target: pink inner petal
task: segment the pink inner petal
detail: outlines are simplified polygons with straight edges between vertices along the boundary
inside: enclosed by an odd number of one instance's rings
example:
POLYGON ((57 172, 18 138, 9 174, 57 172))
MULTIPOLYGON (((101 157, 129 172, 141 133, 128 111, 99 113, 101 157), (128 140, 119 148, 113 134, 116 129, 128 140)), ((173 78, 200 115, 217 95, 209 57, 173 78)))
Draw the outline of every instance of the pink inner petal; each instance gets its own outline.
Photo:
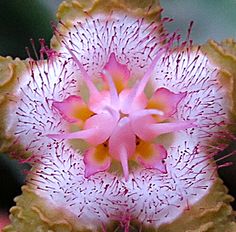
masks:
POLYGON ((96 145, 100 144, 106 141, 110 136, 113 130, 116 125, 118 119, 111 114, 109 113, 100 113, 102 114, 95 115, 89 118, 85 123, 84 130, 81 130, 76 132, 60 134, 51 134, 47 135, 48 137, 56 139, 82 139, 89 143, 89 144, 96 145))
POLYGON ((127 182, 129 175, 128 159, 128 154, 126 149, 123 145, 120 150, 120 159, 123 170, 124 177, 127 182))
POLYGON ((151 150, 151 154, 145 154, 145 151, 146 153, 148 149, 144 150, 143 153, 144 154, 138 154, 137 160, 142 164, 145 168, 156 169, 162 172, 162 173, 166 173, 166 166, 164 162, 167 156, 167 152, 165 148, 161 145, 157 144, 150 144, 151 150))
POLYGON ((94 95, 99 95, 99 92, 96 87, 92 81, 90 77, 86 71, 84 67, 73 52, 72 49, 71 49, 65 44, 66 47, 68 51, 71 55, 74 61, 78 67, 81 72, 83 78, 89 90, 91 95, 93 94, 94 95))
POLYGON ((63 101, 62 102, 54 101, 52 104, 52 106, 58 110, 63 118, 69 122, 72 123, 79 121, 81 119, 78 117, 76 117, 75 112, 77 109, 82 107, 87 108, 86 104, 84 102, 81 97, 73 95, 71 95, 63 101))
POLYGON ((177 107, 181 100, 185 97, 186 97, 187 93, 180 93, 176 94, 165 88, 160 88, 156 90, 154 94, 149 100, 148 104, 148 108, 157 109, 158 109, 164 112, 164 115, 161 117, 159 117, 163 120, 168 118, 172 115, 177 112, 177 107))
POLYGON ((148 126, 147 130, 150 130, 150 133, 153 133, 155 137, 156 136, 163 134, 172 132, 176 132, 180 130, 184 130, 190 128, 196 127, 195 123, 194 125, 195 120, 189 120, 187 121, 182 121, 166 123, 160 123, 149 125, 148 126))
POLYGON ((154 118, 152 116, 148 115, 142 116, 136 115, 132 115, 131 118, 131 122, 132 128, 135 134, 141 139, 145 141, 149 141, 153 139, 154 133, 150 131, 147 127, 150 125, 153 125, 155 122, 154 118))
POLYGON ((154 58, 151 63, 146 72, 140 81, 137 89, 137 95, 138 95, 142 92, 143 92, 153 72, 157 64, 157 63, 160 59, 162 55, 166 52, 166 48, 163 47, 160 49, 159 50, 154 58))
POLYGON ((111 75, 113 80, 116 81, 122 81, 125 85, 130 77, 130 72, 127 67, 127 65, 122 64, 117 61, 114 53, 111 53, 111 54, 107 63, 104 67, 104 70, 107 70, 110 74, 111 75))
POLYGON ((161 111, 156 109, 142 109, 144 110, 140 110, 129 115, 131 115, 131 118, 135 117, 134 118, 146 116, 151 115, 155 115, 162 116, 165 114, 161 111))
POLYGON ((135 150, 135 135, 131 128, 130 121, 128 117, 123 117, 118 123, 109 140, 109 150, 112 157, 117 160, 120 160, 121 147, 124 146, 127 151, 128 157, 132 156, 134 154, 135 150))
POLYGON ((123 111, 126 113, 128 113, 132 110, 129 110, 129 108, 133 103, 134 101, 138 102, 140 101, 136 98, 139 98, 141 94, 143 94, 145 88, 155 68, 158 61, 165 51, 164 47, 157 52, 156 56, 151 63, 146 72, 140 81, 135 84, 132 89, 126 97, 126 101, 124 101, 123 107, 123 111))
POLYGON ((82 139, 86 140, 90 137, 94 135, 97 131, 97 129, 95 128, 90 128, 92 129, 82 130, 75 132, 59 134, 48 134, 47 137, 55 139, 82 139))
POLYGON ((98 148, 91 148, 87 151, 85 152, 83 162, 84 160, 85 168, 85 178, 87 178, 94 174, 99 173, 97 172, 105 171, 108 169, 109 169, 111 163, 111 159, 105 150, 106 149, 101 147, 104 145, 102 145, 98 148))

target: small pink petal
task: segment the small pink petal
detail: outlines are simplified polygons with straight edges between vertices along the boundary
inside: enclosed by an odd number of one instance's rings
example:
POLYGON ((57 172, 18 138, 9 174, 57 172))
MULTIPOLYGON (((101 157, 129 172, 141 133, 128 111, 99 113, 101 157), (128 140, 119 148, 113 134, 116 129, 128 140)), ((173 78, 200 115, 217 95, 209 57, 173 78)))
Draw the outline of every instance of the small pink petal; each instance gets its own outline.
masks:
POLYGON ((138 162, 144 166, 146 168, 152 169, 156 169, 163 173, 165 173, 167 172, 165 163, 164 162, 167 156, 167 152, 165 148, 161 145, 157 144, 152 144, 144 142, 142 142, 138 145, 137 146, 137 158, 138 162))
POLYGON ((138 102, 140 101, 136 98, 139 98, 142 93, 143 95, 143 93, 148 82, 155 68, 157 63, 160 58, 164 53, 166 50, 166 46, 164 46, 160 49, 159 50, 154 58, 151 63, 143 77, 142 76, 141 80, 138 80, 129 93, 128 96, 124 97, 126 98, 123 105, 123 112, 127 114, 128 113, 130 112, 129 107, 133 105, 133 102, 138 102))
MULTIPOLYGON (((118 92, 120 92, 125 88, 130 77, 130 72, 127 67, 127 65, 122 64, 117 61, 114 53, 111 53, 111 54, 107 63, 104 67, 104 71, 105 70, 110 73, 115 85, 118 92)), ((106 77, 104 76, 103 77, 106 81, 106 77)))
POLYGON ((83 162, 84 160, 85 168, 85 178, 87 178, 99 172, 105 171, 108 169, 109 169, 111 163, 111 159, 108 153, 108 149, 104 146, 102 145, 97 146, 99 147, 91 148, 85 152, 83 162))
POLYGON ((136 137, 131 127, 129 118, 125 117, 124 116, 119 122, 112 134, 109 140, 109 151, 112 158, 121 162, 124 174, 126 181, 128 178, 128 159, 134 154, 136 145, 135 142, 136 137))
POLYGON ((81 120, 83 121, 90 117, 92 113, 88 108, 88 107, 80 96, 71 95, 63 101, 62 102, 54 101, 52 104, 53 107, 56 108, 64 119, 71 123, 73 123, 77 122, 81 120))
POLYGON ((162 116, 158 116, 159 120, 162 120, 160 121, 167 119, 175 113, 177 112, 177 107, 180 102, 187 94, 186 92, 182 93, 177 93, 177 94, 165 88, 160 88, 156 90, 153 96, 149 99, 148 103, 147 108, 152 109, 157 109, 163 111, 164 115, 162 116))

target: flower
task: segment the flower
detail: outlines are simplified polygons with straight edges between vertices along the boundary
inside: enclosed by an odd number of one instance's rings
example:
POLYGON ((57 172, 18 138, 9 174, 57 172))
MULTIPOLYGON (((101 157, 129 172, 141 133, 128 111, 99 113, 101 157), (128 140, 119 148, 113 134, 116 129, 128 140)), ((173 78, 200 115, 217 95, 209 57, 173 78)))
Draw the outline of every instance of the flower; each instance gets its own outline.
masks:
POLYGON ((135 1, 110 1, 106 3, 99 1, 65 1, 59 9, 60 24, 54 28, 55 33, 52 43, 52 48, 47 48, 41 39, 40 60, 29 59, 23 62, 3 60, 9 65, 3 65, 7 69, 15 65, 19 71, 12 71, 11 76, 17 84, 13 88, 5 90, 9 99, 4 111, 4 133, 13 137, 12 151, 21 146, 21 154, 28 155, 27 162, 31 162, 32 168, 27 177, 27 185, 22 188, 24 194, 17 198, 17 206, 12 208, 12 223, 5 231, 25 230, 82 231, 115 230, 114 226, 118 221, 124 230, 128 231, 137 224, 140 230, 158 229, 163 230, 176 231, 180 223, 180 231, 207 227, 235 229, 236 225, 230 218, 231 208, 226 204, 232 199, 227 196, 216 175, 216 166, 212 159, 213 153, 206 149, 217 134, 221 132, 228 121, 227 94, 223 84, 218 80, 221 74, 220 68, 212 63, 199 47, 194 47, 190 41, 180 43, 180 37, 175 33, 169 35, 163 28, 162 23, 167 19, 157 20, 159 8, 155 1, 148 1, 139 6, 135 1), (216 221, 221 212, 226 223, 216 221), (218 200, 222 204, 215 210, 215 205, 218 200))
POLYGON ((111 53, 108 62, 102 71, 103 77, 103 87, 109 85, 109 90, 98 91, 91 78, 71 50, 69 50, 72 54, 72 56, 81 71, 84 80, 89 90, 89 98, 87 104, 81 97, 72 95, 61 102, 54 101, 52 104, 68 122, 82 124, 82 130, 70 133, 49 136, 53 138, 64 139, 84 139, 91 147, 84 153, 85 177, 88 177, 100 171, 105 171, 109 169, 112 159, 120 161, 122 166, 123 171, 126 181, 129 177, 128 164, 128 159, 135 159, 146 168, 155 168, 162 172, 166 172, 165 166, 163 162, 167 155, 166 149, 161 145, 153 143, 153 139, 163 134, 194 127, 191 121, 175 122, 164 122, 168 119, 177 111, 177 105, 186 95, 186 93, 180 93, 176 94, 163 87, 156 90, 150 98, 148 99, 144 92, 145 87, 160 56, 159 52, 142 78, 132 87, 128 87, 128 81, 130 78, 130 72, 125 65, 118 63, 114 53, 111 53), (152 117, 157 115, 157 118, 152 117))

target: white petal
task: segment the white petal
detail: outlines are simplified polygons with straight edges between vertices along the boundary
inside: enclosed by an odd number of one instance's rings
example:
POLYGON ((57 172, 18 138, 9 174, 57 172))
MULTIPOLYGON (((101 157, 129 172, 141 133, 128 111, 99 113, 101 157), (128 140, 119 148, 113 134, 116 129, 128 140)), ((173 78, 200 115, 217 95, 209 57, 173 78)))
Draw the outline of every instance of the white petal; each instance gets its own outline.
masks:
POLYGON ((157 64, 156 71, 153 76, 153 84, 158 88, 164 87, 172 91, 177 93, 186 91, 187 95, 179 104, 176 115, 176 119, 187 120, 196 120, 195 123, 198 126, 188 131, 201 143, 208 143, 207 139, 211 139, 214 133, 220 130, 222 124, 227 122, 227 107, 224 90, 219 80, 219 70, 209 62, 206 56, 199 51, 188 51, 184 50, 181 52, 175 53, 167 57, 164 62, 157 64))
POLYGON ((48 139, 46 134, 54 134, 59 132, 59 130, 64 130, 65 128, 61 122, 62 120, 60 115, 53 110, 52 105, 53 101, 59 101, 63 100, 70 95, 78 95, 78 89, 76 80, 77 76, 74 67, 66 60, 58 58, 54 61, 39 61, 31 65, 29 64, 28 72, 24 73, 19 79, 19 83, 17 88, 13 93, 16 99, 16 102, 12 102, 9 106, 7 114, 8 127, 7 128, 7 133, 16 137, 17 141, 24 146, 28 150, 32 152, 39 152, 46 148, 44 144, 48 139))
MULTIPOLYGON (((123 64, 127 64, 131 72, 131 76, 138 78, 142 77, 147 68, 161 46, 162 41, 158 38, 162 35, 157 33, 161 27, 160 23, 156 22, 147 22, 141 18, 139 19, 120 13, 113 13, 108 17, 105 15, 93 15, 93 19, 81 21, 81 19, 76 20, 70 29, 69 33, 65 32, 62 40, 62 46, 59 51, 66 57, 71 57, 70 52, 63 46, 63 42, 71 49, 88 72, 93 78, 98 77, 102 69, 107 62, 111 53, 114 52, 119 62, 123 64)), ((69 31, 66 27, 65 31, 69 31)))
POLYGON ((37 174, 33 178, 29 178, 28 181, 33 186, 39 186, 38 193, 56 207, 68 211, 77 218, 77 222, 86 225, 100 226, 109 222, 113 219, 121 221, 123 216, 130 217, 144 223, 146 225, 158 226, 164 223, 170 223, 174 220, 189 207, 194 204, 207 194, 209 189, 213 183, 215 169, 203 153, 199 151, 198 146, 194 141, 191 141, 186 133, 182 132, 177 134, 174 143, 167 149, 168 155, 166 160, 167 174, 163 174, 154 170, 140 168, 130 173, 129 180, 125 182, 122 173, 120 177, 115 174, 103 173, 96 174, 87 179, 84 178, 84 165, 81 157, 63 143, 56 143, 50 147, 42 159, 42 163, 37 170, 37 174))

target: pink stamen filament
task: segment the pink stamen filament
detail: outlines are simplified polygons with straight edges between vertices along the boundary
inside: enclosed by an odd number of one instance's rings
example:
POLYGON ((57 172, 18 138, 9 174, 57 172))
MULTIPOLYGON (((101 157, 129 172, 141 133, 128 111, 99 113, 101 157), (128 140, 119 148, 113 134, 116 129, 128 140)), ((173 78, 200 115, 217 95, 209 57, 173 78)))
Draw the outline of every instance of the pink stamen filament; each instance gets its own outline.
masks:
POLYGON ((100 94, 93 82, 92 82, 90 77, 81 63, 77 58, 70 48, 66 45, 65 45, 67 49, 71 55, 74 61, 80 70, 82 74, 84 80, 89 90, 90 94, 100 94))
POLYGON ((128 95, 128 96, 123 107, 123 108, 122 112, 126 114, 129 114, 130 112, 133 101, 135 98, 137 92, 137 88, 139 83, 137 82, 133 87, 128 95))
POLYGON ((48 134, 47 137, 55 139, 87 139, 96 133, 97 129, 95 128, 90 129, 82 130, 70 133, 58 134, 48 134))
POLYGON ((153 109, 143 109, 145 110, 141 110, 137 112, 136 112, 131 116, 135 118, 139 117, 142 117, 150 115, 158 115, 163 116, 164 114, 164 112, 159 110, 153 109))
MULTIPOLYGON (((171 45, 172 45, 176 38, 176 36, 174 33, 173 35, 170 39, 166 45, 165 45, 160 49, 158 51, 155 57, 151 63, 143 77, 138 84, 135 85, 131 91, 127 99, 126 104, 124 107, 125 111, 126 111, 129 109, 133 102, 135 98, 139 96, 144 90, 155 68, 157 63, 162 55, 166 52, 171 45)), ((126 113, 128 113, 127 111, 126 113)))
POLYGON ((111 99, 111 104, 113 107, 114 105, 116 109, 119 108, 119 99, 117 90, 113 80, 112 77, 108 71, 104 70, 102 72, 106 77, 108 81, 110 91, 111 99))
POLYGON ((184 130, 190 128, 195 127, 194 122, 193 120, 188 120, 190 121, 183 122, 165 123, 160 123, 148 125, 148 129, 149 129, 156 134, 157 137, 158 135, 172 132, 176 132, 180 130, 184 130))
POLYGON ((151 64, 148 68, 146 72, 140 81, 136 84, 135 85, 132 89, 130 93, 127 98, 126 103, 124 106, 124 109, 125 113, 129 113, 129 111, 133 102, 144 90, 155 68, 157 63, 160 58, 164 53, 165 51, 165 47, 163 48, 161 48, 157 53, 155 57, 151 63, 151 64))
POLYGON ((157 63, 162 55, 163 55, 165 51, 165 47, 163 48, 161 48, 157 53, 155 57, 151 63, 151 64, 148 68, 146 72, 140 81, 138 86, 137 87, 136 95, 138 95, 142 92, 143 92, 155 68, 157 63))

